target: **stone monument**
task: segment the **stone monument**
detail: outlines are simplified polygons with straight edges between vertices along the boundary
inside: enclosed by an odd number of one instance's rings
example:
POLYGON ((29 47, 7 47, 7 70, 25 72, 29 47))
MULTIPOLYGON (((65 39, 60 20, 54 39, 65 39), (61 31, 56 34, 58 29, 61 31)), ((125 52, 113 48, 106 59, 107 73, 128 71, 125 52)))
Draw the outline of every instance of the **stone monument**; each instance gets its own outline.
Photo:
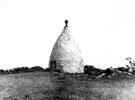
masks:
POLYGON ((65 20, 65 26, 62 32, 58 38, 52 50, 52 52, 50 56, 49 67, 51 70, 63 72, 68 73, 83 73, 84 66, 82 56, 81 58, 81 53, 79 48, 78 46, 72 37, 70 31, 68 27, 68 20, 65 20))

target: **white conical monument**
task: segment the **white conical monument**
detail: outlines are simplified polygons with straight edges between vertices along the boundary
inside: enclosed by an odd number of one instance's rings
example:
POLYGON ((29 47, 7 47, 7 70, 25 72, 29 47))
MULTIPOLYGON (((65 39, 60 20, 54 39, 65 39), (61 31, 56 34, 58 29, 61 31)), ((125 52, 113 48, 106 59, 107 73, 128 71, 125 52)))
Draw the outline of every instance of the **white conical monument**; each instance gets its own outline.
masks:
POLYGON ((61 72, 72 73, 83 73, 84 64, 83 63, 83 59, 82 59, 80 50, 78 46, 75 42, 70 33, 70 30, 68 28, 67 23, 68 25, 68 20, 65 20, 65 24, 66 24, 62 32, 58 38, 53 48, 50 58, 49 64, 49 68, 52 70, 56 70, 61 72))

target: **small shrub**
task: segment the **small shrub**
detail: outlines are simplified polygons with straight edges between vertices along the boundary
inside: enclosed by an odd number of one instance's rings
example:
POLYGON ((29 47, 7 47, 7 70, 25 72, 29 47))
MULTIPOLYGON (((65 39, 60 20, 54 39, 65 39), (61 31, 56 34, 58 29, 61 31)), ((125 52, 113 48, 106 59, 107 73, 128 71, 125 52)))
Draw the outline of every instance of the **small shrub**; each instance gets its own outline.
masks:
POLYGON ((5 74, 5 71, 2 69, 0 69, 0 75, 5 74))
POLYGON ((52 70, 49 68, 44 69, 45 72, 50 72, 52 70))
POLYGON ((129 63, 130 64, 125 66, 129 69, 129 72, 134 73, 135 73, 135 61, 131 59, 133 58, 129 57, 125 59, 128 60, 129 63))
POLYGON ((43 68, 39 66, 35 66, 29 69, 33 72, 40 71, 44 71, 44 68, 43 68))

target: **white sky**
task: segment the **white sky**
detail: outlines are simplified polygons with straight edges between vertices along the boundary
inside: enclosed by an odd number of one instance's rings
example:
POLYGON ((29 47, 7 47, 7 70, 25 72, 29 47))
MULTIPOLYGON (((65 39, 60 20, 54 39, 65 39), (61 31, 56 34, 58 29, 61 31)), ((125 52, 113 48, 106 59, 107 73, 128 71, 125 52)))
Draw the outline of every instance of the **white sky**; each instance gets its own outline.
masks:
POLYGON ((8 69, 9 68, 26 66, 31 67, 37 65, 44 67, 48 67, 48 63, 50 54, 54 44, 57 38, 63 30, 64 24, 64 20, 67 19, 69 20, 69 26, 72 35, 82 51, 82 55, 84 59, 84 63, 90 65, 94 65, 99 68, 104 68, 112 66, 115 67, 119 66, 123 66, 128 63, 124 58, 129 57, 135 58, 135 34, 135 0, 0 0, 0 68, 8 69))

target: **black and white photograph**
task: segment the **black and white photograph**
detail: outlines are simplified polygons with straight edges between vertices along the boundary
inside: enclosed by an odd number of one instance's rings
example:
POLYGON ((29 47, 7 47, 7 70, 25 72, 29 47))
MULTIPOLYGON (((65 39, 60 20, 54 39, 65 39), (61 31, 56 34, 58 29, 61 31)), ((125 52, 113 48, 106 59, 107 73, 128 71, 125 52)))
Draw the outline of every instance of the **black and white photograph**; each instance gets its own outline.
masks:
POLYGON ((0 0, 0 100, 135 100, 135 45, 134 47, 135 39, 135 0, 0 0))

